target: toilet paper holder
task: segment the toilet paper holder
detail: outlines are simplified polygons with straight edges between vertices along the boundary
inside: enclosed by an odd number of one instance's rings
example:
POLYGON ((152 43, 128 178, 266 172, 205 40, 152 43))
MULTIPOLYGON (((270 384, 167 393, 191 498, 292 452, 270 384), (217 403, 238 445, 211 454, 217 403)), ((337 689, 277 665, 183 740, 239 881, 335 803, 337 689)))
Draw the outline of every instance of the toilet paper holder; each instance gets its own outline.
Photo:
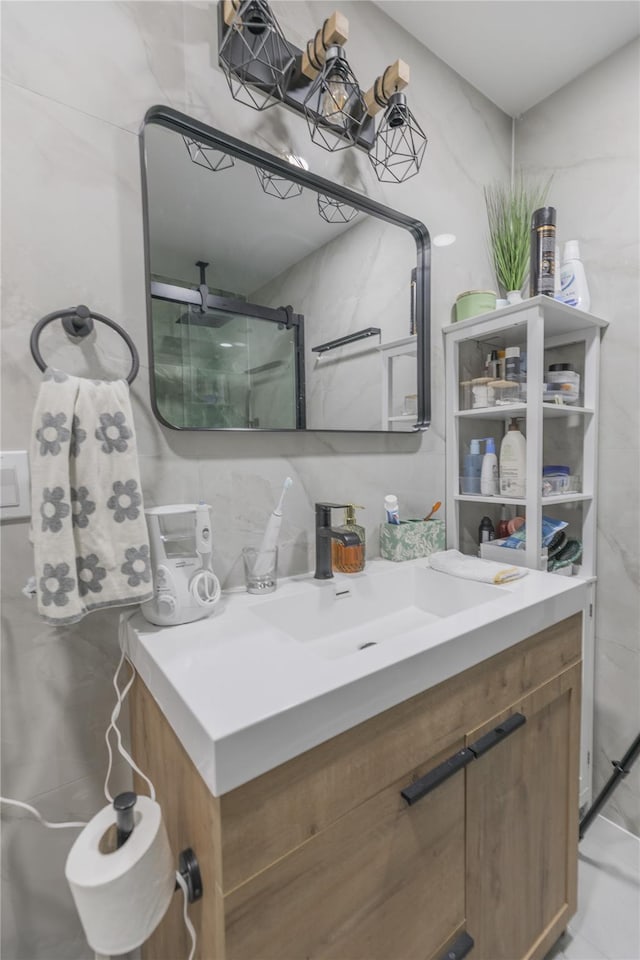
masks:
MULTIPOLYGON (((133 791, 124 791, 114 798, 113 805, 116 816, 116 842, 117 848, 123 846, 135 828, 134 808, 137 800, 137 794, 133 791)), ((192 848, 188 847, 180 852, 178 860, 178 870, 186 885, 189 904, 193 903, 202 897, 203 890, 201 874, 197 858, 192 848)), ((176 881, 175 890, 179 889, 179 885, 176 881)))

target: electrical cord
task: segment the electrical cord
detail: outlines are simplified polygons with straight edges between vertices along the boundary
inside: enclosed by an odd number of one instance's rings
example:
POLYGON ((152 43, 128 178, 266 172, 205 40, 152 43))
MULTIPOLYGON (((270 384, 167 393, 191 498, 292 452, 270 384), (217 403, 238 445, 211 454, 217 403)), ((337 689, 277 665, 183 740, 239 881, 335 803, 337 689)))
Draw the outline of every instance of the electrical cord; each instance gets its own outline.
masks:
POLYGON ((176 873, 176 880, 183 893, 183 917, 186 928, 191 940, 191 949, 187 960, 193 960, 195 953, 197 939, 195 930, 191 921, 188 915, 188 890, 186 882, 178 870, 176 873))
POLYGON ((126 624, 137 611, 136 609, 127 615, 122 615, 120 619, 118 635, 121 656, 112 681, 116 694, 117 699, 105 735, 105 739, 108 755, 108 765, 104 785, 105 798, 111 803, 113 799, 109 790, 109 781, 113 764, 113 754, 110 739, 111 730, 115 731, 118 751, 132 768, 149 786, 150 796, 152 800, 156 799, 155 789, 152 782, 136 764, 122 743, 122 738, 117 723, 123 703, 136 677, 136 671, 134 666, 127 656, 125 648, 126 624), (131 671, 131 676, 121 692, 118 684, 118 676, 126 659, 131 671))
MULTIPOLYGON (((126 625, 136 610, 126 615, 121 615, 118 634, 121 656, 112 681, 117 698, 105 736, 109 760, 104 786, 105 798, 112 804, 113 799, 109 791, 108 785, 113 763, 113 753, 109 737, 111 730, 115 730, 118 750, 134 771, 145 780, 149 787, 151 799, 156 800, 155 789, 150 779, 141 771, 123 745, 120 731, 117 722, 124 701, 136 677, 135 667, 126 654, 125 645, 126 625), (118 677, 126 659, 131 671, 131 676, 122 690, 118 685, 118 677)), ((35 807, 22 801, 0 796, 0 804, 18 807, 29 812, 44 826, 51 829, 76 828, 83 828, 87 825, 85 821, 51 822, 46 820, 35 807)), ((180 873, 176 870, 176 881, 183 893, 183 919, 191 941, 191 948, 187 960, 194 960, 197 941, 196 933, 188 914, 188 890, 186 882, 180 873)), ((96 960, 102 960, 102 956, 95 954, 96 960)))
POLYGON ((36 808, 22 801, 4 797, 0 797, 0 804, 15 806, 27 810, 44 826, 51 829, 74 828, 82 828, 86 826, 86 822, 80 821, 58 822, 52 822, 45 820, 36 808))

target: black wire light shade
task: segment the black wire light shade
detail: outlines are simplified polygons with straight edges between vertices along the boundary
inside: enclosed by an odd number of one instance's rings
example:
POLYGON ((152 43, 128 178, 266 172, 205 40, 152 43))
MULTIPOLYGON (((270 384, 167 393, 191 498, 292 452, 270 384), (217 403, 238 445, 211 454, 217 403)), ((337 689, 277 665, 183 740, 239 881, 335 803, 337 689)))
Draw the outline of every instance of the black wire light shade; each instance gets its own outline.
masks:
POLYGON ((192 162, 214 172, 232 168, 234 165, 234 160, 231 156, 201 142, 183 135, 184 142, 192 162))
POLYGON ((293 182, 278 174, 272 173, 260 167, 256 166, 255 168, 258 179, 265 194, 284 200, 300 196, 303 191, 302 185, 293 182))
POLYGON ((295 56, 266 0, 242 0, 225 32, 219 51, 219 60, 234 99, 257 110, 263 110, 273 105, 284 96, 295 61, 295 56))
POLYGON ((366 111, 366 107, 360 87, 346 59, 343 49, 335 44, 327 50, 326 59, 321 71, 314 80, 303 104, 311 138, 313 142, 332 152, 349 147, 355 143, 360 123, 366 111))
POLYGON ((345 223, 349 222, 357 216, 358 210, 334 198, 321 194, 317 194, 317 200, 318 212, 321 218, 330 224, 345 223))
POLYGON ((374 143, 369 153, 369 158, 379 180, 385 182, 402 182, 416 175, 419 171, 427 144, 427 137, 409 109, 405 94, 397 92, 390 95, 384 115, 377 132, 374 143))

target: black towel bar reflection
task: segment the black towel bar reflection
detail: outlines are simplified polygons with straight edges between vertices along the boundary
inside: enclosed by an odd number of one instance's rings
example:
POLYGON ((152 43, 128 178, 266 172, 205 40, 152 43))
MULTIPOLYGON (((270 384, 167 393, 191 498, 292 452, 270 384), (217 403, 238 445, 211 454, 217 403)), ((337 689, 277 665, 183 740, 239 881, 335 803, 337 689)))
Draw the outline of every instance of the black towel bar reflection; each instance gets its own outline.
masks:
POLYGON ((82 339, 90 334, 94 327, 94 321, 102 322, 118 333, 125 342, 130 352, 132 362, 131 369, 126 379, 131 386, 139 371, 139 356, 136 348, 130 336, 119 324, 107 317, 92 311, 85 305, 78 306, 55 311, 47 315, 37 322, 32 331, 30 341, 31 353, 36 364, 43 373, 48 368, 39 350, 39 338, 42 331, 47 325, 57 319, 61 319, 64 330, 69 336, 82 339))
POLYGON ((381 328, 369 327, 364 329, 344 336, 331 341, 326 342, 311 348, 313 352, 323 353, 354 342, 373 336, 381 335, 381 328))

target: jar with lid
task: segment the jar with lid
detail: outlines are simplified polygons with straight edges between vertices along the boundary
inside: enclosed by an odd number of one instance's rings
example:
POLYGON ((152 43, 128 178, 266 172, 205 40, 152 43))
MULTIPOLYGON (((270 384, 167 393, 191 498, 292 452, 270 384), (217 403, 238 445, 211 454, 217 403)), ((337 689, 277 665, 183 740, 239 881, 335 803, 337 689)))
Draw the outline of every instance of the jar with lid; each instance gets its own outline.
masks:
POLYGON ((518 403, 520 399, 520 383, 508 380, 495 380, 489 384, 489 401, 490 405, 500 406, 518 403))
POLYGON ((554 402, 556 397, 562 398, 560 402, 570 404, 575 404, 579 401, 580 387, 580 376, 570 363, 553 363, 549 365, 544 399, 554 402))

